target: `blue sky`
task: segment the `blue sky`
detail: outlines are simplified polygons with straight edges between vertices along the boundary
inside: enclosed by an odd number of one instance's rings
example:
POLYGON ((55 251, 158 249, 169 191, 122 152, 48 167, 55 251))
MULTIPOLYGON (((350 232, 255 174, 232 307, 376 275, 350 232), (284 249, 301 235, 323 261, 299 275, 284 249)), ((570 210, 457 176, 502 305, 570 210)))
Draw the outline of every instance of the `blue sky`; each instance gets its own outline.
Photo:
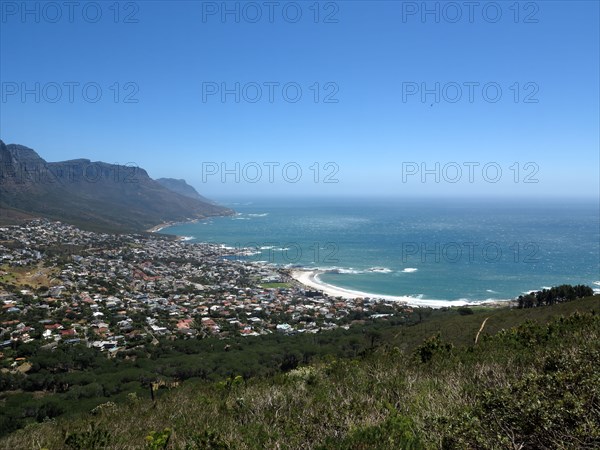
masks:
POLYGON ((284 2, 269 7, 265 2, 227 2, 227 9, 240 11, 222 16, 224 2, 120 2, 81 2, 71 11, 61 2, 29 2, 25 12, 21 2, 2 2, 0 79, 2 83, 0 137, 6 142, 31 146, 50 162, 78 158, 140 165, 153 177, 185 178, 202 193, 213 198, 262 195, 509 196, 599 196, 599 2, 523 2, 482 2, 472 11, 462 2, 426 2, 427 9, 440 12, 423 15, 422 2, 284 2), (222 87, 233 91, 239 82, 239 103, 232 92, 221 98, 222 87), (298 87, 303 97, 293 103, 298 87), (94 102, 98 86, 103 96, 94 102), (23 97, 23 87, 34 92, 23 97), (433 90, 422 98, 422 88, 433 90), (222 179, 223 166, 231 171, 222 179))

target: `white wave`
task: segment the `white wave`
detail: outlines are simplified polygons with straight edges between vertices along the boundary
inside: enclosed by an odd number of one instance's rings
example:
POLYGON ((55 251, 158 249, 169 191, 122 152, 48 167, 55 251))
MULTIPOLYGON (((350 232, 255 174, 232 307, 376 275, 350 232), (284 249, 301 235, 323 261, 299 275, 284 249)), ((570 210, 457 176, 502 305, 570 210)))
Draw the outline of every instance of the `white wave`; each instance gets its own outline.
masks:
POLYGON ((491 293, 497 293, 499 292, 489 289, 487 289, 486 292, 491 293))
MULTIPOLYGON (((313 267, 303 267, 303 269, 308 270, 315 270, 323 273, 336 274, 349 274, 354 275, 358 274, 375 273, 382 273, 386 274, 395 272, 393 270, 385 267, 372 267, 365 270, 357 269, 350 267, 329 266, 327 267, 320 266, 314 267, 315 262, 311 262, 310 265, 313 267)), ((273 249, 276 250, 287 250, 285 249, 273 249)))
POLYGON ((352 268, 346 268, 334 266, 335 267, 331 267, 319 268, 319 270, 322 270, 327 273, 348 274, 358 274, 363 273, 365 272, 352 268))
POLYGON ((364 270, 357 269, 350 267, 342 267, 335 266, 331 267, 311 267, 310 270, 317 270, 321 271, 325 273, 346 274, 352 274, 379 273, 391 273, 394 271, 385 267, 372 267, 368 269, 364 270))
MULTIPOLYGON (((321 266, 313 267, 306 267, 296 266, 301 269, 312 271, 318 271, 323 273, 338 274, 360 274, 365 272, 363 271, 357 270, 353 268, 347 268, 335 266, 329 266, 325 267, 321 266)), ((315 262, 311 262, 310 265, 315 264, 315 262)))
POLYGON ((257 247, 261 250, 265 250, 282 251, 288 251, 291 249, 287 247, 263 246, 260 246, 262 247, 257 247))
POLYGON ((512 299, 502 299, 494 298, 478 299, 476 300, 464 298, 461 298, 456 301, 462 302, 466 305, 470 306, 474 306, 487 303, 508 302, 514 300, 512 299))
POLYGON ((596 285, 600 286, 600 281, 594 281, 593 284, 596 285))
POLYGON ((530 290, 523 291, 520 293, 526 295, 528 294, 539 291, 539 289, 532 289, 530 290))
POLYGON ((246 214, 250 217, 265 217, 269 215, 269 213, 256 213, 252 214, 246 214))
POLYGON ((367 270, 368 272, 379 273, 389 273, 394 272, 390 269, 385 267, 372 267, 367 270))
POLYGON ((191 236, 183 236, 179 239, 182 241, 190 241, 195 239, 195 237, 191 236))
POLYGON ((399 301, 414 306, 424 306, 436 308, 451 306, 478 305, 488 303, 495 303, 509 301, 512 299, 500 299, 496 298, 478 299, 471 299, 463 298, 452 300, 426 298, 424 294, 396 295, 384 295, 360 291, 341 287, 324 282, 320 279, 320 275, 327 272, 327 270, 299 269, 292 272, 291 276, 301 283, 311 288, 319 290, 333 297, 341 297, 351 299, 360 297, 364 298, 369 297, 373 299, 377 299, 389 301, 399 301))
POLYGON ((300 282, 309 287, 320 290, 333 297, 341 297, 350 299, 366 297, 388 301, 397 301, 416 306, 429 306, 433 307, 456 306, 461 306, 467 303, 465 300, 459 300, 451 301, 432 299, 424 299, 423 294, 413 295, 383 295, 348 289, 326 283, 321 280, 319 276, 322 272, 312 270, 310 271, 299 271, 292 272, 293 277, 300 282))
POLYGON ((260 254, 262 254, 262 252, 258 251, 246 250, 244 250, 240 252, 239 255, 246 256, 252 256, 260 254))
POLYGON ((419 270, 416 268, 406 268, 401 271, 403 273, 413 273, 415 272, 419 270))

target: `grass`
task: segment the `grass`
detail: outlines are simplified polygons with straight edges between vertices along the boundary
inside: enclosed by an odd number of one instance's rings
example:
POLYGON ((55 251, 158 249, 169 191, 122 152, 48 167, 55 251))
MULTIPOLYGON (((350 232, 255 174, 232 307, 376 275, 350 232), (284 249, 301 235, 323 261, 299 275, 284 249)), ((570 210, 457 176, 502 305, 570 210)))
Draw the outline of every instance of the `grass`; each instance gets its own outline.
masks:
POLYGON ((446 308, 430 310, 426 309, 421 310, 421 322, 416 314, 415 324, 407 326, 385 327, 381 330, 382 336, 380 340, 405 351, 412 351, 427 338, 439 333, 444 340, 456 346, 463 346, 472 345, 479 330, 484 320, 488 318, 484 328, 480 335, 480 340, 487 336, 493 335, 502 330, 517 326, 527 321, 543 323, 558 315, 568 316, 576 312, 600 311, 600 296, 595 296, 569 302, 556 304, 550 307, 545 307, 522 309, 503 307, 472 307, 473 314, 465 315, 460 315, 457 308, 446 308))
POLYGON ((290 288, 291 284, 290 283, 278 282, 275 282, 271 283, 265 283, 258 285, 262 288, 268 289, 273 288, 290 288))
POLYGON ((235 376, 217 383, 188 381, 179 388, 164 392, 155 402, 132 395, 124 404, 106 404, 87 414, 31 425, 0 441, 1 448, 104 448, 252 449, 267 448, 308 449, 353 448, 359 449, 480 448, 596 448, 600 440, 600 409, 597 404, 600 386, 597 364, 600 353, 600 297, 596 296, 558 305, 522 310, 504 308, 478 309, 471 315, 461 315, 454 309, 432 311, 418 324, 384 330, 380 345, 354 359, 323 358, 288 372, 245 380, 235 376), (472 344, 484 319, 489 318, 476 346, 472 344))
POLYGON ((6 273, 0 277, 0 283, 10 284, 17 287, 22 287, 29 286, 35 289, 42 287, 47 287, 55 284, 59 284, 59 282, 52 283, 52 279, 58 274, 58 269, 45 267, 40 263, 34 266, 20 267, 11 267, 7 265, 0 266, 0 272, 6 273))

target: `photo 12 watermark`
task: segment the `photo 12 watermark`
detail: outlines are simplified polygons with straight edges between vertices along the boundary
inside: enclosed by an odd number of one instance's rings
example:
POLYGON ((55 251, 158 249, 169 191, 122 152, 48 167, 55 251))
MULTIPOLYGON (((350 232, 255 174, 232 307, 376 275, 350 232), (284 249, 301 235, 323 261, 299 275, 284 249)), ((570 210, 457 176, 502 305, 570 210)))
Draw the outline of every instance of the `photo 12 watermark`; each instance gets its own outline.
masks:
POLYGON ((310 181, 316 184, 335 184, 340 182, 337 176, 340 170, 339 165, 334 162, 315 162, 309 165, 303 165, 297 162, 242 162, 229 163, 228 162, 203 162, 201 166, 201 175, 202 183, 213 181, 224 183, 248 183, 252 184, 263 182, 272 184, 281 182, 294 184, 304 180, 310 181))
POLYGON ((338 84, 331 81, 325 82, 301 83, 293 81, 281 82, 273 81, 259 82, 253 81, 244 83, 240 82, 229 83, 225 82, 205 81, 202 85, 202 103, 257 103, 296 103, 303 101, 318 103, 334 104, 339 103, 338 93, 340 89, 338 84))
POLYGON ((515 242, 505 245, 494 241, 478 242, 401 242, 401 255, 403 263, 419 262, 424 263, 477 263, 481 262, 490 263, 506 262, 519 263, 535 263, 540 262, 540 245, 535 242, 515 242))
POLYGON ((13 164, 9 162, 0 165, 0 179, 6 182, 21 184, 92 183, 106 182, 119 183, 139 183, 142 170, 136 163, 130 162, 124 165, 116 163, 112 164, 93 162, 85 160, 52 163, 28 164, 13 164))
POLYGON ((263 241, 257 242, 236 243, 232 246, 222 245, 219 246, 219 254, 224 257, 239 257, 245 261, 275 264, 291 265, 300 263, 305 264, 338 264, 339 246, 336 242, 314 242, 308 243, 269 241, 263 241))
POLYGON ((92 81, 83 82, 73 81, 28 82, 8 81, 3 81, 0 85, 0 95, 1 103, 19 102, 24 103, 89 103, 108 102, 130 104, 139 103, 139 85, 132 81, 103 83, 92 81))
POLYGON ((340 2, 327 1, 323 2, 307 1, 295 2, 261 1, 257 2, 253 1, 202 1, 201 19, 203 24, 212 23, 221 23, 270 24, 279 23, 296 24, 302 22, 320 24, 335 24, 339 23, 340 2))
POLYGON ((98 2, 60 1, 0 1, 0 23, 48 23, 52 24, 81 23, 95 24, 101 22, 106 22, 128 24, 139 24, 140 3, 129 1, 106 1, 98 2))
POLYGON ((503 22, 525 24, 539 24, 540 7, 538 2, 524 1, 481 2, 477 1, 400 1, 402 24, 414 23, 459 24, 465 24, 482 23, 495 24, 503 22))
POLYGON ((532 81, 522 82, 503 83, 492 81, 481 82, 477 81, 469 81, 427 82, 405 81, 401 83, 402 103, 414 103, 433 104, 446 103, 450 104, 465 103, 483 103, 494 104, 503 101, 511 101, 515 103, 534 104, 539 103, 539 95, 540 88, 538 84, 532 81))
POLYGON ((539 165, 534 162, 515 162, 510 165, 503 165, 496 162, 438 162, 431 163, 410 161, 402 163, 401 175, 402 183, 416 182, 425 183, 452 183, 467 182, 471 184, 484 182, 494 184, 499 182, 503 179, 510 179, 515 183, 534 184, 539 183, 538 175, 540 170, 539 165))

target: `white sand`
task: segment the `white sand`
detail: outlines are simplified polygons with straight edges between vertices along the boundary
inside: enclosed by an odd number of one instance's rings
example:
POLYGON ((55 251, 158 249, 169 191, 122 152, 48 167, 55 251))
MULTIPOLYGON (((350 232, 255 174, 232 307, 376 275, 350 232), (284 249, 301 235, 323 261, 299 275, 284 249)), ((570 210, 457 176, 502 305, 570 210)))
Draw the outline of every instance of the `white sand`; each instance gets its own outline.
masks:
POLYGON ((166 223, 158 225, 146 230, 146 232, 153 233, 157 233, 166 228, 170 226, 170 224, 166 223))
POLYGON ((426 300, 408 296, 400 296, 382 295, 352 290, 335 286, 325 283, 319 279, 319 275, 326 272, 315 270, 295 270, 291 272, 291 277, 308 287, 322 292, 332 297, 340 297, 345 299, 366 298, 374 298, 405 303, 412 306, 442 307, 447 306, 459 306, 468 305, 469 302, 461 300, 452 301, 440 300, 426 300))

